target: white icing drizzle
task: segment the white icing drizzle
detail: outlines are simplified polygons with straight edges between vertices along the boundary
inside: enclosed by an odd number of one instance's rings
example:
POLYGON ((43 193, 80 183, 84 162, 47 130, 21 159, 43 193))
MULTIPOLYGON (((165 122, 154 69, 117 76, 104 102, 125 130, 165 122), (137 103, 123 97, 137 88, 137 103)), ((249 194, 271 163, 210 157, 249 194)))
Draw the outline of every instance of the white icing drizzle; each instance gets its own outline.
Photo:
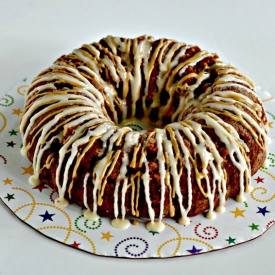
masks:
POLYGON ((35 78, 28 91, 26 98, 25 109, 20 126, 23 142, 22 152, 30 157, 33 163, 34 174, 30 178, 30 183, 34 185, 40 184, 40 175, 43 169, 50 169, 54 164, 56 168, 52 173, 58 192, 57 204, 66 205, 76 185, 81 182, 85 218, 95 221, 99 218, 98 211, 109 198, 113 207, 112 222, 113 227, 125 229, 131 225, 127 215, 140 216, 140 190, 145 190, 143 195, 150 221, 146 225, 147 229, 159 232, 164 229, 163 217, 178 215, 178 223, 187 226, 190 222, 189 214, 194 202, 194 187, 208 201, 209 207, 206 218, 215 218, 215 211, 222 213, 225 209, 228 175, 226 165, 228 160, 239 173, 239 193, 236 199, 243 202, 245 193, 250 191, 251 165, 249 155, 252 149, 228 120, 242 126, 254 139, 258 147, 264 151, 268 140, 266 129, 267 120, 261 102, 255 92, 253 83, 233 67, 220 61, 216 55, 201 50, 197 47, 165 39, 155 40, 149 36, 130 39, 109 36, 99 42, 84 45, 69 55, 61 58, 35 78), (87 170, 84 175, 79 175, 86 155, 92 152, 97 148, 96 158, 87 170), (139 131, 126 125, 132 121, 138 121, 144 129, 139 131), (153 190, 159 190, 159 204, 155 205, 153 190), (113 198, 105 196, 106 187, 113 190, 113 198), (154 173, 158 173, 159 183, 154 182, 154 173), (119 174, 115 179, 109 180, 115 171, 119 174), (152 147, 155 148, 155 156, 152 162, 152 147), (166 123, 164 118, 170 118, 170 123, 166 123), (89 195, 88 187, 94 191, 89 195), (227 160, 222 156, 226 151, 227 160), (211 139, 214 132, 216 140, 211 139), (152 184, 159 184, 155 189, 152 184), (215 201, 218 196, 218 207, 215 201))
POLYGON ((58 198, 56 199, 55 200, 55 205, 60 206, 58 207, 64 208, 68 206, 69 205, 69 201, 67 199, 63 198, 58 198))
POLYGON ((145 167, 145 171, 142 175, 141 178, 143 182, 145 195, 145 199, 147 204, 148 210, 148 214, 151 221, 154 221, 155 219, 155 212, 152 206, 152 204, 150 196, 150 180, 149 167, 147 159, 145 157, 144 161, 145 167))
POLYGON ((160 181, 160 209, 159 220, 161 220, 163 216, 164 206, 165 196, 166 184, 165 182, 166 178, 166 174, 165 159, 163 147, 163 140, 165 133, 165 131, 161 129, 156 129, 156 141, 158 150, 157 153, 157 157, 159 169, 160 181))
POLYGON ((159 232, 163 231, 165 228, 165 226, 163 222, 159 221, 150 221, 152 222, 148 222, 146 225, 146 227, 148 231, 159 232))
POLYGON ((29 177, 29 183, 34 187, 35 187, 41 184, 40 179, 35 175, 33 175, 29 177))
POLYGON ((128 228, 131 224, 129 220, 127 219, 116 218, 112 220, 111 223, 113 227, 124 230, 128 228))
POLYGON ((83 187, 83 201, 84 205, 88 211, 89 209, 90 211, 89 207, 90 208, 87 201, 88 197, 87 188, 87 183, 90 176, 90 173, 86 173, 85 178, 84 176, 83 187))

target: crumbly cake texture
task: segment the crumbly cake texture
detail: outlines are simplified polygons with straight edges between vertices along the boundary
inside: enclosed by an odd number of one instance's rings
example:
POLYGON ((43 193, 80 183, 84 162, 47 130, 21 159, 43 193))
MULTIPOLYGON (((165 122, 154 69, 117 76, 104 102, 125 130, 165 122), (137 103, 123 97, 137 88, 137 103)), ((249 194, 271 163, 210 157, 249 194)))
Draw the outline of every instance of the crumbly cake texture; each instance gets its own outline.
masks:
POLYGON ((267 134, 267 118, 262 104, 255 91, 254 84, 234 67, 221 61, 217 55, 201 49, 197 46, 185 44, 169 39, 155 39, 150 36, 141 36, 133 39, 109 36, 97 42, 86 44, 67 55, 62 56, 34 79, 27 92, 24 111, 20 126, 23 139, 23 151, 33 164, 34 175, 29 179, 32 184, 45 183, 58 192, 56 203, 65 205, 69 201, 86 208, 85 217, 96 220, 99 216, 110 217, 114 226, 124 228, 130 226, 129 217, 146 219, 148 228, 159 231, 163 229, 162 219, 166 217, 176 218, 180 224, 187 225, 190 221, 189 217, 203 213, 209 218, 213 218, 216 211, 222 212, 229 197, 235 198, 239 201, 244 200, 244 193, 250 191, 250 178, 260 167, 266 158, 267 134))

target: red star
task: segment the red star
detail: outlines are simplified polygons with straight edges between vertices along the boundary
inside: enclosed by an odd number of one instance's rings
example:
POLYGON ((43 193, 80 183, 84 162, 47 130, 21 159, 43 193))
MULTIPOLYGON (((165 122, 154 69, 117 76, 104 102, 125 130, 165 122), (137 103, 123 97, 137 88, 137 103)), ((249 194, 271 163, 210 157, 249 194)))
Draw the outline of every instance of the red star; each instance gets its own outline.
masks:
POLYGON ((258 182, 256 183, 263 183, 264 182, 264 178, 262 178, 258 176, 255 180, 258 182))
POLYGON ((41 192, 45 189, 49 188, 47 187, 43 184, 39 184, 39 185, 33 188, 33 189, 37 189, 41 192))
POLYGON ((72 247, 79 248, 80 243, 77 243, 75 240, 71 245, 72 247))

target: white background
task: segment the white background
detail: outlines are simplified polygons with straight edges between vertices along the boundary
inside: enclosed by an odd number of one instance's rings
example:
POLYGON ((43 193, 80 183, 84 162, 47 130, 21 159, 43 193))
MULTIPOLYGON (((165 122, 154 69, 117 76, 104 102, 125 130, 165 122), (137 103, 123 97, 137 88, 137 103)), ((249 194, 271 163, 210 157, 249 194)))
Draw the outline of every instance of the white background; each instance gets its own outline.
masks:
MULTIPOLYGON (((0 97, 13 87, 27 75, 34 75, 50 65, 60 55, 69 52, 85 43, 93 42, 108 34, 131 37, 147 33, 158 38, 162 37, 173 38, 183 42, 198 44, 204 49, 218 53, 223 60, 233 64, 254 81, 275 96, 275 1, 250 0, 218 1, 211 0, 205 1, 141 0, 137 1, 125 0, 96 1, 92 0, 49 0, 45 1, 33 0, 0 0, 0 97)), ((46 238, 23 223, 0 202, 0 274, 113 274, 169 274, 271 274, 274 269, 275 225, 258 239, 232 248, 196 256, 161 260, 129 260, 100 257, 76 250, 46 238)))

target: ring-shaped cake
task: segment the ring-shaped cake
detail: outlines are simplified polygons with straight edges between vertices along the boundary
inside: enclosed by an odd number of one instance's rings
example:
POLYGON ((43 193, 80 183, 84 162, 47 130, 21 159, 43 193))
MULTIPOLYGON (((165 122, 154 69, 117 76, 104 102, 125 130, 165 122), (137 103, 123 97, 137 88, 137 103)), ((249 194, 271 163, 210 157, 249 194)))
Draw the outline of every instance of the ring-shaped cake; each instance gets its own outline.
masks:
POLYGON ((203 213, 210 218, 215 217, 215 211, 223 211, 227 198, 233 197, 240 201, 244 200, 244 193, 250 191, 250 178, 260 167, 266 158, 267 132, 267 118, 261 102, 256 94, 254 84, 234 67, 220 60, 218 56, 194 46, 168 39, 155 39, 150 36, 141 36, 133 39, 109 36, 97 42, 86 44, 67 55, 62 56, 34 79, 27 92, 25 106, 20 127, 23 139, 23 151, 33 164, 34 175, 29 179, 32 184, 45 183, 58 192, 57 204, 65 204, 69 201, 86 208, 85 216, 96 220, 99 216, 110 217, 115 227, 129 227, 129 217, 142 218, 149 221, 147 225, 149 229, 159 231, 163 229, 162 219, 166 217, 178 218, 179 223, 186 225, 191 221, 189 217, 203 213))

